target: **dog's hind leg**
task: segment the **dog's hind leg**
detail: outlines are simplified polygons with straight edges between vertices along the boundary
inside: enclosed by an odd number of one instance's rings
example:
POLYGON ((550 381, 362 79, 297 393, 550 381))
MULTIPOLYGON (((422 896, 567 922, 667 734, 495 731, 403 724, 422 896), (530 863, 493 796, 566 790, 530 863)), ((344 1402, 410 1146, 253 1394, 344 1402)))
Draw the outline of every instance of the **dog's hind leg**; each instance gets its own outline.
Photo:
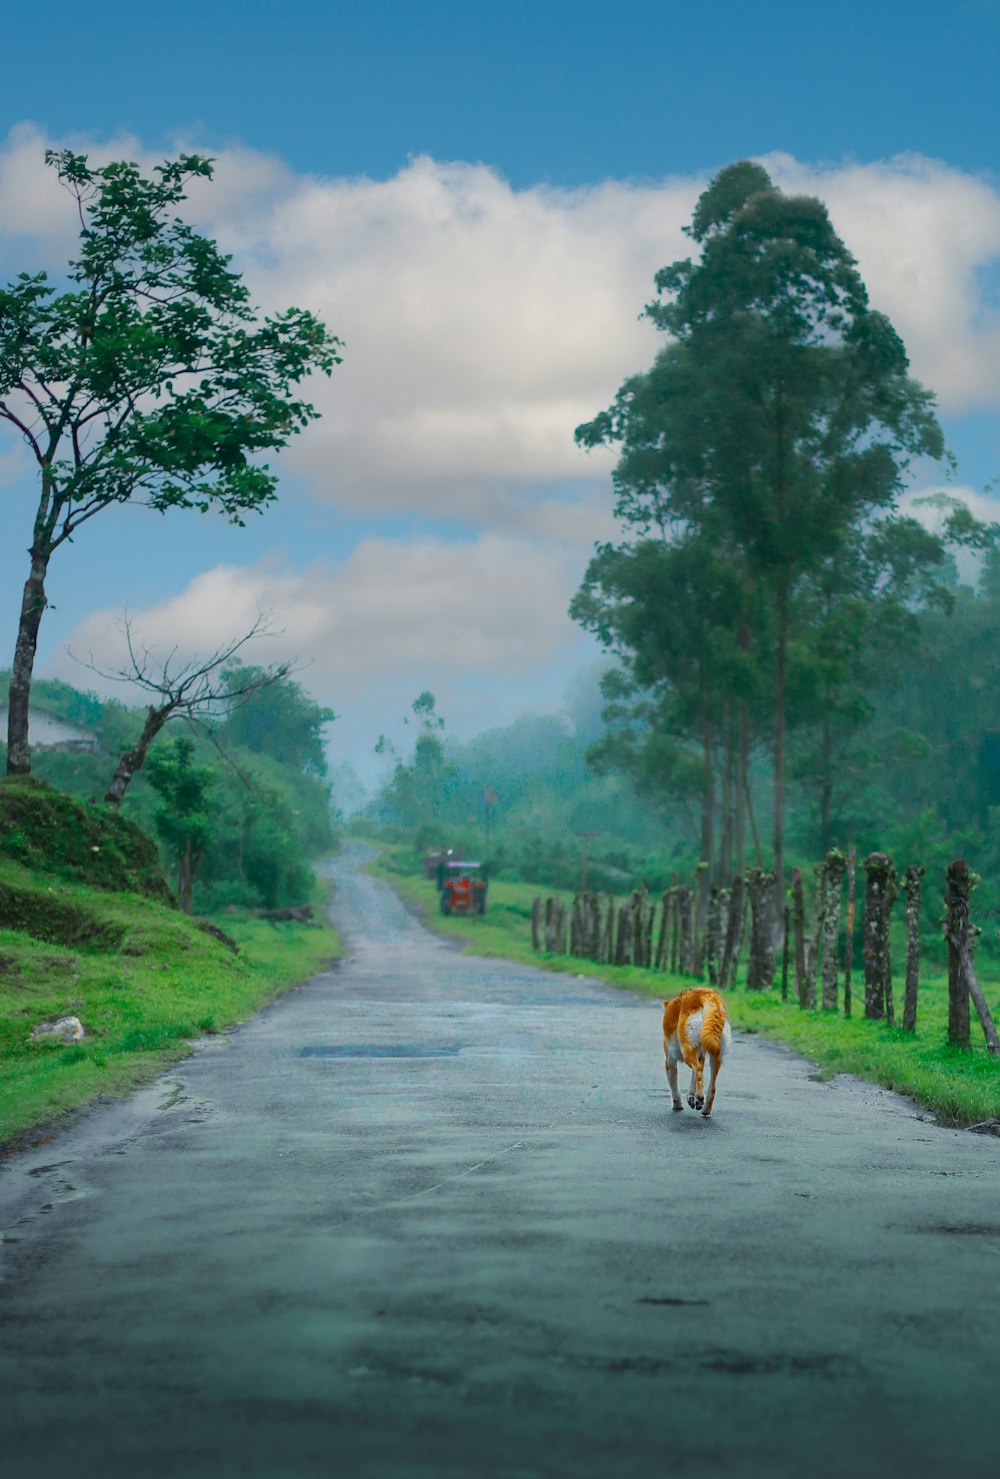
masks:
POLYGON ((692 1078, 688 1098, 689 1107, 701 1110, 704 1103, 704 1092, 702 1072, 703 1056, 698 1053, 696 1049, 688 1044, 682 1043, 682 1051, 685 1062, 692 1072, 692 1078))
POLYGON ((711 1081, 706 1101, 702 1112, 704 1117, 709 1117, 712 1111, 716 1093, 717 1081, 721 1065, 721 1056, 709 1051, 708 1056, 711 1069, 711 1081))
POLYGON ((666 1073, 672 1098, 672 1107, 674 1111, 681 1111, 683 1106, 678 1086, 678 1078, 677 1063, 666 1056, 666 1073))

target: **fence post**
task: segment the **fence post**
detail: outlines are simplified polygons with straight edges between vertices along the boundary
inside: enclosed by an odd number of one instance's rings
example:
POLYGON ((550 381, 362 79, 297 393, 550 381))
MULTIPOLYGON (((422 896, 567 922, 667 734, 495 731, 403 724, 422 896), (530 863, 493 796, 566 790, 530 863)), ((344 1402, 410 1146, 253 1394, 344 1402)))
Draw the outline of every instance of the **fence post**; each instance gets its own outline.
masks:
POLYGON ((693 899, 692 890, 686 886, 680 886, 677 891, 680 922, 680 948, 679 970, 682 975, 692 975, 694 962, 693 915, 693 899))
POLYGON ((805 950, 805 917, 803 885, 801 871, 797 868, 792 869, 792 890, 795 939, 794 968, 796 992, 801 1010, 809 1006, 808 995, 808 977, 805 950))
POLYGON ((754 867, 748 877, 748 887, 751 915, 751 925, 746 984, 747 989, 756 991, 768 988, 773 984, 775 968, 773 918, 773 902, 775 883, 775 875, 754 867))
POLYGON ((782 957, 782 973, 781 996, 783 1002, 788 1000, 789 955, 791 922, 790 917, 790 907, 786 901, 783 912, 783 925, 784 929, 782 957))
POLYGON ((906 926, 906 970, 903 1021, 903 1031, 915 1032, 917 1016, 919 977, 921 893, 921 879, 925 872, 923 866, 909 865, 905 871, 903 887, 907 895, 905 912, 906 926))
POLYGON ((846 867, 846 860, 840 849, 831 849, 826 856, 825 893, 825 903, 823 925, 822 1006, 824 1010, 836 1011, 838 1006, 838 942, 842 883, 846 867))
POLYGON ((852 982, 853 948, 855 913, 855 893, 856 851, 855 846, 851 845, 848 852, 847 863, 847 911, 846 918, 845 951, 844 1018, 852 1017, 852 997, 851 988, 852 982))
POLYGON ((948 1043, 962 1049, 970 1048, 970 1023, 968 978, 962 969, 961 956, 963 946, 967 945, 969 925, 969 898, 973 885, 972 876, 964 859, 951 861, 947 869, 945 899, 946 912, 945 927, 948 962, 948 1043))
POLYGON ((745 882, 743 874, 739 874, 734 877, 728 901, 727 920, 720 973, 720 989, 724 990, 735 984, 735 973, 739 950, 744 902, 745 882))
POLYGON ((531 917, 531 929, 532 947, 534 951, 539 952, 542 947, 542 902, 540 897, 536 896, 533 901, 531 917))
POLYGON ((891 963, 889 952, 889 924, 891 905, 895 896, 895 871, 891 861, 883 852, 875 851, 866 858, 863 865, 866 875, 865 912, 863 928, 865 988, 865 1016, 872 1020, 892 1020, 891 963))
POLYGON ((661 920, 655 958, 655 968, 660 971, 664 969, 668 946, 671 913, 670 908, 670 890, 665 890, 662 895, 661 904, 661 920))
POLYGON ((720 944, 722 891, 717 885, 711 885, 709 895, 706 926, 706 938, 705 960, 708 976, 709 984, 714 987, 718 985, 719 948, 720 944))

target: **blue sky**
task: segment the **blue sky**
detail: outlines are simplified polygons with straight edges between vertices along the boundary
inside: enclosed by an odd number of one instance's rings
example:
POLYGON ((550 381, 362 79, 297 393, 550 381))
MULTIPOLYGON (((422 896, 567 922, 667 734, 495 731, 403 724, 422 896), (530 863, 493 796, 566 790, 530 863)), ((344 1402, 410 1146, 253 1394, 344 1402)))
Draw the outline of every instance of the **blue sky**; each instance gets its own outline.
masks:
MULTIPOLYGON (((990 0, 809 6, 786 3, 645 4, 535 3, 191 3, 157 7, 107 0, 97 9, 39 0, 10 23, 0 125, 0 270, 56 268, 67 248, 39 159, 47 143, 155 160, 183 145, 218 157, 217 183, 192 204, 197 220, 225 243, 265 306, 314 306, 348 340, 344 363, 322 394, 323 426, 280 462, 281 500, 243 532, 195 515, 160 520, 140 509, 106 513, 54 562, 38 670, 74 676, 63 645, 110 654, 114 611, 144 613, 155 640, 224 639, 254 601, 266 603, 309 668, 302 679, 343 715, 332 745, 372 776, 371 744, 427 685, 460 734, 558 701, 567 675, 594 652, 568 625, 564 607, 595 538, 608 536, 608 461, 583 460, 572 445, 572 426, 607 403, 624 374, 649 362, 657 340, 637 319, 656 268, 686 249, 679 229, 711 173, 737 157, 762 157, 783 187, 819 192, 913 354, 915 369, 938 393, 960 485, 976 496, 1000 473, 1000 195, 997 184, 996 65, 1000 50, 1000 5, 990 0), (453 609, 464 612, 461 642, 449 638, 453 609)), ((0 443, 0 664, 8 661, 30 521, 30 477, 9 443, 0 443)))

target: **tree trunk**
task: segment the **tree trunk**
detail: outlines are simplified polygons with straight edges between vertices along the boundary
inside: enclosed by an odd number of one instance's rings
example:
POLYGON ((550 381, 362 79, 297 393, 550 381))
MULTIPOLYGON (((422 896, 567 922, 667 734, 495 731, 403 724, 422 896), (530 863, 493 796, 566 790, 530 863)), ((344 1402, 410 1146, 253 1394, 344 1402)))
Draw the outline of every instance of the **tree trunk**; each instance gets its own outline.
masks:
POLYGON ((749 796, 749 762, 750 738, 748 706, 744 700, 740 703, 740 734, 738 772, 734 810, 735 848, 735 872, 742 876, 746 867, 746 809, 749 796))
POLYGON ((832 798, 832 789, 833 785, 831 759, 831 727, 829 719, 824 719, 822 728, 821 767, 821 849, 825 855, 830 849, 832 798))
POLYGON ((783 865, 784 831, 784 804, 786 667, 788 630, 787 591, 779 591, 777 643, 775 677, 774 752, 773 867, 777 897, 784 898, 783 865))
POLYGON ((855 911, 856 850, 853 844, 848 850, 847 865, 847 904, 844 963, 845 969, 844 996, 844 1018, 850 1018, 852 1014, 852 996, 851 992, 852 978, 855 911))
POLYGON ((193 884, 198 861, 201 857, 193 854, 190 842, 188 842, 179 860, 177 892, 179 908, 187 914, 193 913, 193 884))
POLYGON ((911 865, 905 871, 903 887, 907 895, 905 914, 906 924, 906 974, 903 1019, 903 1031, 915 1032, 917 1017, 920 952, 921 879, 926 869, 920 866, 911 865))
POLYGON ((865 1016, 872 1020, 882 1020, 887 1014, 887 1004, 891 986, 891 963, 889 955, 889 923, 891 906, 895 895, 895 871, 889 858, 882 852, 873 852, 865 860, 863 865, 866 875, 865 911, 863 928, 865 988, 865 1016))
POLYGON ((172 704, 158 709, 151 706, 147 709, 147 716, 139 739, 135 747, 122 755, 104 799, 106 803, 117 809, 133 776, 143 765, 153 741, 165 725, 174 708, 172 704))
POLYGON ((722 770, 721 820, 719 854, 717 864, 716 877, 720 880, 730 877, 733 834, 733 772, 735 765, 735 749, 730 700, 724 702, 723 717, 724 750, 722 770))
POLYGON ((714 849, 715 778, 714 773, 714 735, 710 718, 706 711, 703 717, 702 739, 704 786, 702 809, 701 860, 707 868, 711 867, 714 849))
POLYGON ((949 1003, 947 1040, 950 1045, 963 1049, 970 1049, 969 981, 962 956, 967 953, 970 926, 969 909, 970 894, 977 881, 964 860, 951 861, 948 867, 945 897, 946 914, 945 933, 947 942, 949 1003))
POLYGON ((836 1011, 838 1006, 838 943, 842 884, 846 868, 846 860, 842 852, 834 848, 826 854, 826 883, 823 928, 822 1006, 825 1011, 836 1011))
POLYGON ((792 870, 792 888, 795 941, 794 968, 796 992, 801 1010, 809 1006, 809 982, 806 955, 804 895, 802 877, 799 868, 792 870))
POLYGON ((48 562, 48 554, 42 554, 37 547, 32 550, 29 577, 24 586, 19 625, 10 677, 8 703, 7 774, 30 774, 29 721, 30 692, 41 617, 47 603, 44 589, 48 562))

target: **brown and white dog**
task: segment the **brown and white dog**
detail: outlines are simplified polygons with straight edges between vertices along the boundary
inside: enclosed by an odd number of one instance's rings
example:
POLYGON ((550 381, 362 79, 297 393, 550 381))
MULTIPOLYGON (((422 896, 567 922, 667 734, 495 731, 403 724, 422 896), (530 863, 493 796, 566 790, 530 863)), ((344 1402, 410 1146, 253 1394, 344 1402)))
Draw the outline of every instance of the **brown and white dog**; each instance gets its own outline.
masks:
POLYGON ((682 991, 676 998, 664 999, 663 1031, 666 1071, 675 1111, 681 1111, 683 1106, 678 1087, 678 1062, 682 1059, 693 1072, 687 1103, 707 1117, 712 1113, 720 1067, 731 1042, 732 1035, 724 1000, 718 992, 708 988, 693 988, 682 991), (703 1072, 706 1057, 711 1061, 711 1081, 707 1100, 705 1096, 703 1072))

